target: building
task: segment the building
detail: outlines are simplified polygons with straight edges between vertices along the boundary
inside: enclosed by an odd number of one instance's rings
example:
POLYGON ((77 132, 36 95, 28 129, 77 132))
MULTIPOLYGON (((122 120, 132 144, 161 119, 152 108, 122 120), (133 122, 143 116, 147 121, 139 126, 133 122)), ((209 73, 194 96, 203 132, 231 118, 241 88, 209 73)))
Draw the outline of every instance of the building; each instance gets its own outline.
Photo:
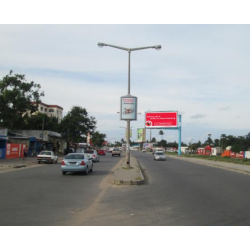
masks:
POLYGON ((31 130, 17 130, 16 133, 21 134, 29 138, 29 151, 30 155, 34 150, 36 153, 46 149, 51 150, 57 153, 63 152, 67 145, 66 144, 65 140, 61 138, 61 134, 58 133, 53 131, 31 130))
MULTIPOLYGON (((60 123, 63 117, 63 108, 57 105, 49 105, 42 102, 41 101, 38 105, 38 110, 37 112, 45 114, 50 117, 55 117, 57 118, 59 123, 60 123)), ((34 104, 36 103, 31 103, 34 104)))

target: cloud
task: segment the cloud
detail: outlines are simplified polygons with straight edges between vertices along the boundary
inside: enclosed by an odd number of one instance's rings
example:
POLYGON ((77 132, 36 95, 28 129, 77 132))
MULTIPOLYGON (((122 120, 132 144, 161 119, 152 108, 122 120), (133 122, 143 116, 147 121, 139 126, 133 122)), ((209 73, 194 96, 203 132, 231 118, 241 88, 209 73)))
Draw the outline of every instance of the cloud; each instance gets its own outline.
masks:
POLYGON ((226 111, 231 110, 231 107, 227 106, 228 107, 219 108, 218 110, 222 111, 226 111))
POLYGON ((189 117, 192 119, 198 119, 206 117, 206 115, 202 114, 196 114, 192 116, 189 117))

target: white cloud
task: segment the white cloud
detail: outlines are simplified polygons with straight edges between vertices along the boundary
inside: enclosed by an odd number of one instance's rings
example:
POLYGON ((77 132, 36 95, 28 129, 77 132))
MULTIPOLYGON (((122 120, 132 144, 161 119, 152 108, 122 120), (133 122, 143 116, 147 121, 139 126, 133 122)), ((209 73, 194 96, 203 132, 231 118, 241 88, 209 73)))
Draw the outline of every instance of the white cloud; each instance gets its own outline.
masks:
MULTIPOLYGON (((120 96, 127 94, 128 74, 128 52, 108 47, 99 50, 97 43, 102 42, 128 47, 137 47, 162 44, 162 51, 148 50, 135 51, 131 53, 131 94, 138 97, 138 112, 142 112, 137 121, 131 122, 133 127, 144 127, 144 112, 149 109, 153 111, 162 110, 177 110, 182 115, 183 139, 188 141, 192 138, 203 138, 205 133, 203 129, 216 131, 211 134, 222 134, 225 129, 236 132, 249 130, 250 118, 248 112, 250 86, 249 82, 250 76, 249 68, 250 62, 250 32, 249 25, 103 25, 39 25, 0 25, 1 34, 0 45, 2 49, 0 60, 0 77, 11 69, 16 73, 26 74, 27 78, 41 84, 45 93, 44 102, 50 104, 57 104, 64 108, 65 114, 73 106, 79 105, 86 108, 89 113, 97 118, 99 132, 105 132, 110 137, 119 137, 121 133, 119 126, 124 126, 125 122, 119 120, 118 112, 120 105, 120 96)), ((166 136, 178 139, 178 131, 167 131, 166 136)))

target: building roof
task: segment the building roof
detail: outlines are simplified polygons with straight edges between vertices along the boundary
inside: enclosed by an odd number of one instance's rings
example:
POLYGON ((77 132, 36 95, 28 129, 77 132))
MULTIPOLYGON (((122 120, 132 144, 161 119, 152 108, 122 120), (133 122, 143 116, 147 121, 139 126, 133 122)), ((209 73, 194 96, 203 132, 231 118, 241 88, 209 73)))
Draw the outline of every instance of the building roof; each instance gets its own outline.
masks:
MULTIPOLYGON (((38 104, 43 105, 49 108, 51 107, 52 108, 58 108, 62 110, 64 109, 60 106, 56 105, 49 105, 42 102, 39 102, 38 104)), ((32 104, 37 104, 35 102, 32 102, 32 104)))

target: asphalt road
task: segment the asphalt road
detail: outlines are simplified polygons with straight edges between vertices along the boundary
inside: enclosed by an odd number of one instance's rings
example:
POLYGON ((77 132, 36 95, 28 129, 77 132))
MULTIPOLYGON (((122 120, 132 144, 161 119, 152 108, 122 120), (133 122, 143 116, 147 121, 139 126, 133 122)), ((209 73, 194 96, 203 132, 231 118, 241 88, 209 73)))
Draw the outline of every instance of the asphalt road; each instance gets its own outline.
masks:
POLYGON ((131 152, 137 158, 145 170, 147 181, 145 185, 133 186, 117 186, 109 184, 107 176, 112 173, 113 168, 120 158, 109 155, 101 157, 101 162, 94 164, 94 172, 87 176, 76 174, 61 176, 60 165, 41 165, 41 167, 0 174, 0 225, 94 225, 98 226, 105 225, 131 226, 136 225, 164 226, 171 225, 179 226, 208 225, 250 225, 250 175, 191 163, 168 157, 166 162, 154 162, 152 154, 137 152, 131 152))
POLYGON ((17 226, 20 225, 26 226, 33 225, 41 226, 42 225, 73 225, 78 222, 75 218, 79 212, 88 209, 102 190, 100 185, 107 175, 112 173, 113 168, 121 157, 112 157, 110 154, 106 156, 101 156, 100 162, 94 163, 93 172, 86 176, 75 173, 69 173, 63 177, 61 171, 60 164, 41 164, 37 167, 26 169, 22 169, 10 172, 0 174, 0 226, 9 225, 17 226))
POLYGON ((158 162, 154 162, 152 154, 137 152, 131 152, 140 162, 145 170, 148 180, 146 185, 127 187, 122 186, 120 187, 114 186, 103 193, 98 206, 93 214, 86 217, 82 221, 82 225, 132 225, 186 226, 204 225, 208 226, 223 225, 250 225, 250 175, 243 174, 212 167, 205 166, 170 158, 166 161, 158 162))

